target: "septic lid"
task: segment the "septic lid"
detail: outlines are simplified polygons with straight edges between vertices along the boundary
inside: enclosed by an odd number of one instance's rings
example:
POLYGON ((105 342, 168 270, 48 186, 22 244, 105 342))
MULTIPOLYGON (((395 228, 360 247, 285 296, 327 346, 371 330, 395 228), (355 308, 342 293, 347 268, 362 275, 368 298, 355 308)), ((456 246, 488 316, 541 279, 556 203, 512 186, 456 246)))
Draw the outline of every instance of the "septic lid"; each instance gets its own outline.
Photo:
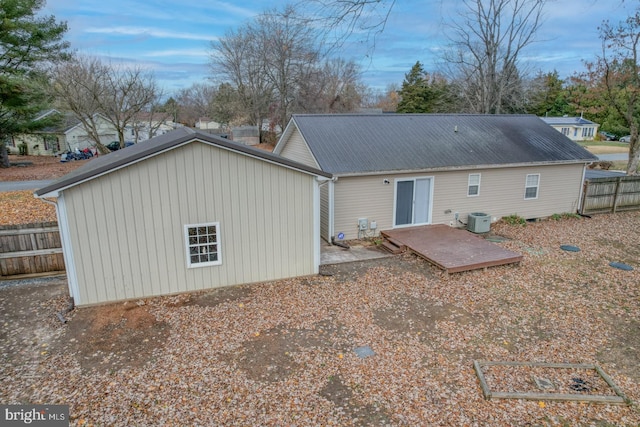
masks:
POLYGON ((618 262, 610 262, 609 264, 611 267, 627 271, 629 271, 633 270, 633 267, 624 263, 618 262))

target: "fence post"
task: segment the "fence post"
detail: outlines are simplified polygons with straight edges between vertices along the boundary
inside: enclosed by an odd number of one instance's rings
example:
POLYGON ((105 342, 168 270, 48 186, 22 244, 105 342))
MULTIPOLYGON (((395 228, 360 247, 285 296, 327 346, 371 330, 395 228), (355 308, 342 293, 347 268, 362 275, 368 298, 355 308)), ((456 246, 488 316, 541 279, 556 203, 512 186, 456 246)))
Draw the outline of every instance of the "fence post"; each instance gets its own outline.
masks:
POLYGON ((616 185, 613 203, 612 209, 612 213, 616 213, 618 201, 620 190, 622 179, 622 177, 617 177, 616 181, 616 185))

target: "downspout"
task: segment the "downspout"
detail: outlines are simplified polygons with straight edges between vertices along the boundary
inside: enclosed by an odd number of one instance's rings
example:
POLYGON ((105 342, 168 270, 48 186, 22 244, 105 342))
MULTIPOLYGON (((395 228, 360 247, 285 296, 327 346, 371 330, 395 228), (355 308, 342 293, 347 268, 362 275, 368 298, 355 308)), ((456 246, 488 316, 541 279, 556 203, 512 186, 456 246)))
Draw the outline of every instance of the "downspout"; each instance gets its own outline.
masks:
POLYGON ((56 207, 56 212, 60 233, 60 237, 62 246, 70 298, 74 305, 78 302, 78 297, 80 296, 71 244, 69 240, 68 225, 68 221, 64 199, 64 195, 59 193, 56 201, 50 200, 43 197, 38 198, 56 207))
POLYGON ((594 162, 589 162, 591 163, 586 163, 583 165, 582 178, 580 186, 577 214, 582 215, 583 201, 584 198, 585 186, 586 170, 588 166, 589 165, 593 163, 594 162))
MULTIPOLYGON (((66 309, 56 313, 56 317, 63 323, 67 323, 67 320, 64 316, 75 308, 74 298, 71 292, 71 288, 69 286, 70 295, 69 299, 69 303, 66 309)), ((58 228, 60 229, 59 207, 57 201, 48 199, 43 197, 39 199, 55 207, 58 221, 58 228)), ((64 250, 64 246, 62 236, 61 238, 61 242, 63 245, 63 257, 65 261, 65 269, 68 264, 67 260, 66 251, 64 250)), ((67 279, 69 282, 69 272, 67 269, 67 279)))
POLYGON ((327 226, 327 233, 326 240, 330 245, 335 244, 334 227, 334 184, 339 178, 334 176, 330 179, 325 180, 320 183, 318 187, 320 187, 326 184, 329 184, 328 189, 328 193, 327 200, 328 204, 327 209, 328 213, 327 226))

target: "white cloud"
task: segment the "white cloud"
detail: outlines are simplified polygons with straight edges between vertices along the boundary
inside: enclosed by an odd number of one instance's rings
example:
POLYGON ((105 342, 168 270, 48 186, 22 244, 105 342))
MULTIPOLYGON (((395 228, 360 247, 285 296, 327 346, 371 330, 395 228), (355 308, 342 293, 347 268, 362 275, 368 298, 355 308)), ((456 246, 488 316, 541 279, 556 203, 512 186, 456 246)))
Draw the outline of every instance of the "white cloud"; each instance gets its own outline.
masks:
POLYGON ((148 52, 143 54, 142 56, 149 57, 198 57, 209 58, 209 51, 205 49, 171 49, 169 50, 160 50, 148 52))
POLYGON ((179 32, 175 32, 151 28, 139 27, 133 27, 118 26, 114 27, 92 28, 85 29, 85 32, 91 33, 115 35, 132 35, 136 36, 143 35, 159 38, 179 39, 198 40, 210 40, 213 38, 209 35, 205 35, 192 33, 179 32))

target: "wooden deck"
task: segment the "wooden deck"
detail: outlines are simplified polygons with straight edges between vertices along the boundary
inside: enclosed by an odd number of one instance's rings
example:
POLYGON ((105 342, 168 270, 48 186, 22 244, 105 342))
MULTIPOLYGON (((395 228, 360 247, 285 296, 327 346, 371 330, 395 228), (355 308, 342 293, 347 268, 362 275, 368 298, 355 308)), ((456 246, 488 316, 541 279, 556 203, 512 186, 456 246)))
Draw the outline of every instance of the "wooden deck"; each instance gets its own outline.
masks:
POLYGON ((508 250, 466 230, 453 228, 446 225, 430 225, 424 226, 395 229, 380 232, 384 237, 393 241, 396 245, 400 244, 404 245, 410 250, 448 273, 454 273, 520 262, 524 258, 521 254, 508 250))

